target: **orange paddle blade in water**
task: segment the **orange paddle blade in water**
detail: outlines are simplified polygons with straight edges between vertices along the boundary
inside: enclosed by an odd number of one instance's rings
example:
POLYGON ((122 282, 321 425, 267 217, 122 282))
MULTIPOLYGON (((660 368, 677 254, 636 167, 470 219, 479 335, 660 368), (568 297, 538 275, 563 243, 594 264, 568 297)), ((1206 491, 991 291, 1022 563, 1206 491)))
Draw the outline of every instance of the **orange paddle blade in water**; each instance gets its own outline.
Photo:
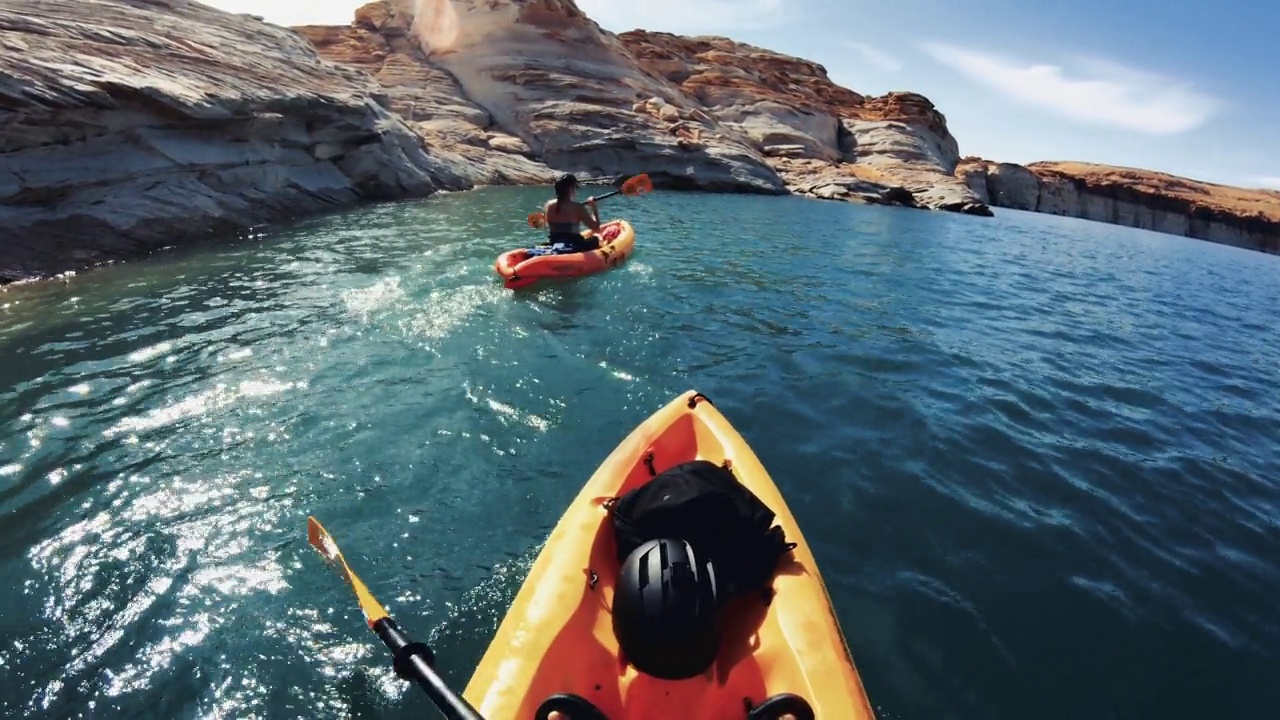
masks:
POLYGON ((319 552, 328 564, 337 569, 355 591, 361 608, 371 629, 380 620, 388 617, 386 610, 381 606, 358 576, 351 570, 333 538, 314 517, 308 517, 308 543, 319 552))

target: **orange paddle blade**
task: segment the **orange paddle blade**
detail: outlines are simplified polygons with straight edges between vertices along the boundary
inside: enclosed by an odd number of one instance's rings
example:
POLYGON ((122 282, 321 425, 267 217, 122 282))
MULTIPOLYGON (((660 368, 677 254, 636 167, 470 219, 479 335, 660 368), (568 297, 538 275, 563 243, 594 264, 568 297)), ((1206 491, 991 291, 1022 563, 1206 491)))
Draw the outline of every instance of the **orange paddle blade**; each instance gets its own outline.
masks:
POLYGON ((335 567, 354 589, 368 625, 372 628, 379 620, 388 617, 386 610, 381 606, 358 576, 351 570, 333 538, 314 517, 308 517, 308 541, 331 566, 335 567))
POLYGON ((649 192, 654 189, 653 183, 647 174, 640 174, 629 179, 624 182, 621 187, 622 194, 627 195, 635 195, 649 192))
POLYGON ((546 226, 546 214, 540 211, 532 213, 528 216, 528 225, 532 228, 538 228, 546 226))

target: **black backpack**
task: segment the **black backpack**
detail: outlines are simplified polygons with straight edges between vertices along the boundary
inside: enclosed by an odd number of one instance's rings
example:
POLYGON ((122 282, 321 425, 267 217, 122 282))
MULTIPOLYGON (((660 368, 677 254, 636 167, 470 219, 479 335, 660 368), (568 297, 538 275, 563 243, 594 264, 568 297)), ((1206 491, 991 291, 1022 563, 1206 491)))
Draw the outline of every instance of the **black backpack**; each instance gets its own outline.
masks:
POLYGON ((686 540, 697 554, 713 561, 720 599, 725 599, 751 592, 764 592, 770 584, 778 563, 796 544, 787 542, 782 528, 773 524, 775 513, 739 482, 730 469, 704 460, 696 460, 669 468, 634 490, 612 500, 609 506, 616 539, 618 560, 622 563, 637 547, 650 540, 665 538, 686 540))

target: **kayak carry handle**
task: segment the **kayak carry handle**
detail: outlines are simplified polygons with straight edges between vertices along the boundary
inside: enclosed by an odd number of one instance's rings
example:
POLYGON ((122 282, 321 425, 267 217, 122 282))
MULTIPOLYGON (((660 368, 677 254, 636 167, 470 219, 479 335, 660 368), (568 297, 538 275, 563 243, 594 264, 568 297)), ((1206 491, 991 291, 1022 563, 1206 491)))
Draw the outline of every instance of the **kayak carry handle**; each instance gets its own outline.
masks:
POLYGON ((551 713, 556 712, 566 716, 568 720, 608 720, 604 713, 589 701, 577 695, 569 693, 559 693, 549 697, 541 703, 535 713, 534 720, 549 720, 551 713))
POLYGON ((782 693, 771 697, 753 709, 749 709, 746 720, 777 720, 788 713, 798 720, 815 720, 815 714, 809 703, 800 696, 788 693, 782 693))
POLYGON ((704 401, 710 404, 714 405, 710 398, 699 391, 689 398, 687 405, 689 409, 695 409, 700 401, 704 401))

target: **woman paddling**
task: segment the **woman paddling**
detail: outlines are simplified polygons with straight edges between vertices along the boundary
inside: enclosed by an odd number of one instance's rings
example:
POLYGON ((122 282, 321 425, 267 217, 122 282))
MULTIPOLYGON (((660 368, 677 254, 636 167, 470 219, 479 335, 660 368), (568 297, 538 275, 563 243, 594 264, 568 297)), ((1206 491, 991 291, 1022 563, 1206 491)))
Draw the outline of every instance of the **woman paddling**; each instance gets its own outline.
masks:
POLYGON ((575 198, 578 182, 574 174, 564 174, 557 179, 554 186, 556 198, 547 202, 544 208, 549 234, 550 243, 563 243, 575 252, 585 252, 597 249, 600 244, 599 238, 600 226, 597 207, 593 198, 589 198, 585 204, 576 202, 575 198), (589 238, 584 238, 579 231, 579 224, 585 224, 594 234, 589 238))

